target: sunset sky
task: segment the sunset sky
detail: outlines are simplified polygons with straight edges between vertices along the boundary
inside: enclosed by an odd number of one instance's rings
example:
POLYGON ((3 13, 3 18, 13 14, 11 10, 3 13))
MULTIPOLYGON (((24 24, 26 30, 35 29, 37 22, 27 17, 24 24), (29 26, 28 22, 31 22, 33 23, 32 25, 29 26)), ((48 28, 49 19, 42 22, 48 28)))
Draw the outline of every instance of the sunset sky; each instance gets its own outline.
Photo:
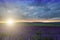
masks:
POLYGON ((46 20, 48 19, 49 20, 57 20, 55 19, 60 20, 60 0, 0 0, 0 20, 5 20, 9 18, 13 18, 15 20, 34 20, 32 19, 37 20, 44 20, 42 19, 46 20))

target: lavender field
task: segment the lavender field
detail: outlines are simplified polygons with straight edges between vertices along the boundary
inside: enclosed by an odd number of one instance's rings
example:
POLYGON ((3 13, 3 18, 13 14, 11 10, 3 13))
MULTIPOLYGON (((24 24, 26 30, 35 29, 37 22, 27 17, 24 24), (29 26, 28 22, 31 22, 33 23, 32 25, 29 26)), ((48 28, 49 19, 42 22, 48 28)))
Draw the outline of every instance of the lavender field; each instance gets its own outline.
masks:
MULTIPOLYGON (((0 27, 0 40, 60 40, 60 26, 45 26, 41 25, 41 22, 40 25, 42 26, 37 25, 38 23, 34 26, 32 23, 32 26, 30 22, 30 25, 27 23, 22 24, 24 23, 16 23, 16 24, 12 26, 8 26, 5 24, 1 24, 0 27)), ((51 25, 51 24, 50 23, 50 25, 51 25)))

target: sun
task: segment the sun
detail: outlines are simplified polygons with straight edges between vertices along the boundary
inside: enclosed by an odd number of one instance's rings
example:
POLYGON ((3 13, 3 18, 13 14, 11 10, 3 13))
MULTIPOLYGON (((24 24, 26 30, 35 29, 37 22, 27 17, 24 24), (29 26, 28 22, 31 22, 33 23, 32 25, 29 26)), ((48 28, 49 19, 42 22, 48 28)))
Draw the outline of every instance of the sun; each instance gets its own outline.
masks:
POLYGON ((9 19, 5 22, 7 22, 7 24, 11 25, 15 22, 14 21, 13 19, 9 19))

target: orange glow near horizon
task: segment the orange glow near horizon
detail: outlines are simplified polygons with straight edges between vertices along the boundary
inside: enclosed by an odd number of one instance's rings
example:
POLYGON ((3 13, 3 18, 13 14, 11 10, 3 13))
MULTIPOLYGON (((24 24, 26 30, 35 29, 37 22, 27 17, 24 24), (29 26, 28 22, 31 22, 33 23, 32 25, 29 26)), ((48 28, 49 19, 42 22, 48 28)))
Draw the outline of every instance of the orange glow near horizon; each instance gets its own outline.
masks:
POLYGON ((16 20, 18 21, 14 20, 9 20, 7 21, 0 21, 0 23, 8 23, 6 22, 12 23, 14 21, 14 23, 19 22, 60 22, 60 20, 16 20))

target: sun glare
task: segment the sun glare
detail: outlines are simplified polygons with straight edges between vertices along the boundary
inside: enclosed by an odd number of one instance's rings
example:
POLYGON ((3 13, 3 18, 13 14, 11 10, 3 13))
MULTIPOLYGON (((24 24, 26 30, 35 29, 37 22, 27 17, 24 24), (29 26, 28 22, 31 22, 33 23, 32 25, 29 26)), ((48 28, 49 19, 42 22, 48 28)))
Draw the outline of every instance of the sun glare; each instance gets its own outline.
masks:
POLYGON ((14 22, 14 20, 12 19, 8 19, 7 22, 7 24, 12 25, 14 22))

